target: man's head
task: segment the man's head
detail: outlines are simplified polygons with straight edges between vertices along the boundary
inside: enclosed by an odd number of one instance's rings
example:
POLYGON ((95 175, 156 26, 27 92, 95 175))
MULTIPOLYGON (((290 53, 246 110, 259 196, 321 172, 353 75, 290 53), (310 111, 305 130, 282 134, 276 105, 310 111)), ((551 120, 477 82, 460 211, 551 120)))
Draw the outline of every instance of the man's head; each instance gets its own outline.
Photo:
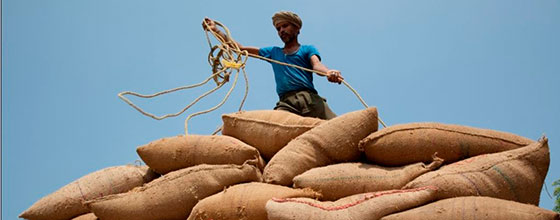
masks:
POLYGON ((285 44, 292 41, 296 39, 302 26, 302 22, 298 15, 292 12, 285 11, 281 11, 274 14, 272 18, 273 24, 277 31, 279 36, 285 44))

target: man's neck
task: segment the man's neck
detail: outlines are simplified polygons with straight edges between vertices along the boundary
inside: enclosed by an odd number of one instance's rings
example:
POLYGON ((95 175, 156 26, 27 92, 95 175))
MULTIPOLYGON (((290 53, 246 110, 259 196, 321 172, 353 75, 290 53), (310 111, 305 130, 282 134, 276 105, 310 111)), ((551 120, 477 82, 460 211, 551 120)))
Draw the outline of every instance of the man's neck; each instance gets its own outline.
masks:
POLYGON ((296 38, 295 40, 285 43, 283 50, 284 53, 287 54, 291 54, 297 51, 300 46, 300 45, 296 38))

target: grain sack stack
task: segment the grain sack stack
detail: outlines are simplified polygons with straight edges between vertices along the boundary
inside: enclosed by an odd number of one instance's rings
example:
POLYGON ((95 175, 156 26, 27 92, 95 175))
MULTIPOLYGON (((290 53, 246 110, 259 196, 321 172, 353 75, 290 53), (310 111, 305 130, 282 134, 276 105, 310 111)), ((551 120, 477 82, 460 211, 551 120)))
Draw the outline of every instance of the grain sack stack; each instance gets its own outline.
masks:
POLYGON ((360 157, 360 153, 358 149, 358 145, 359 141, 378 129, 378 114, 376 108, 366 108, 368 109, 348 113, 325 122, 292 140, 273 157, 266 166, 263 173, 264 181, 268 183, 278 184, 287 186, 292 185, 292 179, 296 176, 312 168, 343 162, 357 161, 360 157))
POLYGON ((97 216, 94 215, 96 214, 90 213, 86 213, 88 214, 81 215, 75 218, 72 218, 72 220, 98 220, 97 216))
POLYGON ((207 165, 204 164, 171 172, 149 183, 128 192, 104 197, 88 201, 85 203, 98 218, 106 220, 127 219, 143 220, 154 219, 187 219, 192 209, 198 201, 219 192, 226 187, 232 186, 237 184, 255 181, 261 181, 261 175, 259 170, 255 166, 247 164, 239 165, 207 165))
POLYGON ((371 134, 360 142, 360 149, 365 152, 368 159, 372 162, 376 164, 388 166, 400 166, 418 162, 427 162, 431 160, 431 156, 437 152, 439 157, 445 160, 446 163, 451 163, 474 156, 483 154, 500 152, 526 146, 535 141, 509 133, 486 129, 482 129, 464 126, 438 123, 412 123, 392 126, 371 134), (413 153, 403 153, 405 152, 415 152, 413 153))
POLYGON ((260 169, 264 169, 264 160, 261 158, 258 150, 234 138, 226 136, 180 135, 181 136, 163 138, 137 148, 137 153, 148 166, 158 173, 165 174, 169 172, 202 164, 236 164, 241 165, 248 160, 253 160, 257 161, 257 165, 260 169))
POLYGON ((33 220, 52 219, 87 219, 118 220, 123 219, 156 220, 162 219, 217 220, 357 219, 454 219, 457 215, 467 219, 559 219, 558 214, 538 207, 541 189, 549 167, 550 157, 547 137, 543 137, 538 141, 501 131, 437 123, 412 123, 387 127, 378 131, 378 113, 376 107, 348 113, 327 121, 313 118, 308 118, 282 111, 264 110, 237 112, 223 115, 223 135, 183 135, 158 139, 137 148, 137 153, 148 167, 128 166, 109 168, 85 176, 38 201, 19 217, 33 220))
POLYGON ((435 185, 441 189, 438 193, 438 199, 450 198, 464 196, 487 196, 536 205, 539 205, 540 192, 549 167, 549 151, 547 137, 525 147, 498 153, 480 155, 461 161, 441 167, 439 170, 427 173, 411 181, 404 188, 414 188, 431 185, 435 185))
POLYGON ((332 202, 320 202, 312 199, 302 198, 273 199, 267 202, 266 206, 268 215, 270 220, 294 220, 298 219, 317 220, 363 219, 378 219, 386 215, 405 210, 425 204, 435 199, 436 187, 424 187, 411 190, 395 190, 361 194, 351 196, 332 202))
POLYGON ((234 137, 254 147, 259 150, 261 154, 265 159, 269 160, 282 148, 293 139, 305 132, 324 122, 324 120, 308 117, 303 117, 293 113, 285 111, 267 110, 259 110, 255 111, 245 111, 222 115, 223 125, 222 134, 234 137))
POLYGON ((86 175, 61 188, 55 192, 42 198, 22 213, 18 217, 33 220, 64 220, 71 219, 90 212, 86 206, 81 204, 85 201, 102 197, 108 195, 125 192, 152 180, 158 175, 144 166, 138 166, 126 165, 106 168, 86 175))
POLYGON ((253 183, 239 184, 226 189, 219 193, 201 200, 194 208, 188 220, 203 220, 212 219, 237 220, 241 219, 254 220, 264 220, 268 219, 265 207, 267 201, 273 198, 285 198, 300 197, 317 199, 322 195, 310 189, 293 189, 289 187, 263 183, 253 183))
POLYGON ((421 163, 417 163, 401 167, 384 167, 363 163, 342 163, 321 167, 311 169, 295 177, 294 180, 294 188, 310 188, 323 194, 323 199, 329 201, 337 200, 347 196, 364 193, 371 192, 400 189, 412 180, 423 174, 436 169, 442 164, 443 160, 439 158, 435 157, 433 162, 428 165, 421 163))
POLYGON ((382 218, 382 220, 398 220, 402 219, 413 220, 438 219, 455 219, 461 216, 461 219, 468 220, 523 220, 527 219, 536 220, 556 220, 560 219, 559 213, 537 207, 533 205, 488 197, 478 196, 470 196, 468 197, 459 197, 446 199, 435 202, 416 208, 399 213, 393 214, 382 218))

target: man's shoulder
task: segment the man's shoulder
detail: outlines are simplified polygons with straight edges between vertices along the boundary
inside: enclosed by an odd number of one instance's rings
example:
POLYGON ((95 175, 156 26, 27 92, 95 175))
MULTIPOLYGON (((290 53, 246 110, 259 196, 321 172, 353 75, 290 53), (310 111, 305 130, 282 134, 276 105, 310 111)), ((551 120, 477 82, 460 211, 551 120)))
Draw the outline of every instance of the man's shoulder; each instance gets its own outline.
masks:
POLYGON ((277 46, 270 46, 268 47, 263 47, 258 50, 261 51, 265 51, 270 53, 271 52, 281 51, 283 49, 277 46))
POLYGON ((281 50, 283 49, 278 46, 269 46, 267 47, 263 47, 259 49, 272 50, 281 50))
POLYGON ((316 55, 319 57, 320 57, 320 53, 319 52, 314 45, 301 45, 300 48, 301 54, 309 58, 311 58, 311 56, 316 55))
POLYGON ((305 51, 314 52, 318 52, 317 48, 313 45, 308 44, 304 45, 301 45, 300 48, 305 51))

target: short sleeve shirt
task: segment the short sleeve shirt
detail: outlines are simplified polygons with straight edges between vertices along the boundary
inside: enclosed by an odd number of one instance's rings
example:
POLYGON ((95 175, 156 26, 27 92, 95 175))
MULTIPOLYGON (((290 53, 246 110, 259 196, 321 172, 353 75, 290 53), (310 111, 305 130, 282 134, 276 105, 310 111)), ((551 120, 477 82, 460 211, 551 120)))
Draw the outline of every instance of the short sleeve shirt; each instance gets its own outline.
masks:
MULTIPOLYGON (((276 85, 276 91, 280 97, 287 92, 301 90, 309 90, 316 93, 313 83, 313 73, 296 68, 270 62, 272 65, 275 77, 276 85)), ((300 45, 300 47, 295 53, 287 55, 283 53, 283 48, 275 46, 273 47, 267 47, 259 49, 259 55, 268 58, 287 63, 296 65, 310 69, 312 69, 310 60, 312 55, 317 55, 320 60, 320 55, 317 49, 311 45, 300 45)))

